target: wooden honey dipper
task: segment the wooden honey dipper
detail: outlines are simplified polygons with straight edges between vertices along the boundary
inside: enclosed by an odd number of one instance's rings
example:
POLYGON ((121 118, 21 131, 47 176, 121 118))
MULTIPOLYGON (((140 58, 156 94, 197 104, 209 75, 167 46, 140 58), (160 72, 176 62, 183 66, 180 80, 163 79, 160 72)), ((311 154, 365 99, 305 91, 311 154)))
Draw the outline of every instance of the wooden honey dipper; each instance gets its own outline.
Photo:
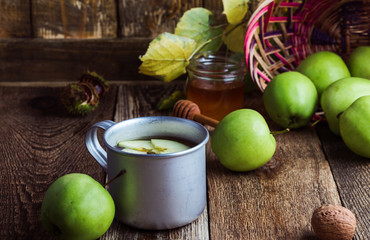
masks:
POLYGON ((176 102, 174 106, 173 111, 174 116, 189 119, 195 121, 199 123, 206 124, 213 127, 216 127, 219 122, 220 121, 211 118, 207 116, 201 114, 200 110, 197 104, 189 100, 180 100, 176 102))

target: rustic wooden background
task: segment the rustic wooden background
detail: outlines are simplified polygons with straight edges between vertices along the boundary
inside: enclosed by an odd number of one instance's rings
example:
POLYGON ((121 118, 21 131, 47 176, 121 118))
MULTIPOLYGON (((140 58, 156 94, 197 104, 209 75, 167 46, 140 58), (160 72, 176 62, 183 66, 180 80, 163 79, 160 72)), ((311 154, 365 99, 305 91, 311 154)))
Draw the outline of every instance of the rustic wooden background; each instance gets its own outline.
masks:
MULTIPOLYGON (((83 71, 94 70, 100 73, 110 80, 151 80, 151 78, 138 73, 138 67, 141 63, 138 57, 145 54, 149 42, 156 36, 163 32, 173 32, 176 24, 185 11, 194 7, 205 7, 214 13, 218 22, 226 22, 226 18, 222 13, 223 9, 222 0, 26 0, 0 0, 0 82, 4 82, 20 84, 20 82, 40 82, 75 81, 83 71)), ((254 6, 257 1, 252 1, 254 6)))
MULTIPOLYGON (((81 145, 86 131, 91 124, 102 120, 111 119, 117 121, 140 116, 170 114, 156 111, 155 107, 160 98, 184 87, 181 83, 159 84, 149 77, 138 74, 139 56, 144 54, 150 41, 163 31, 172 32, 178 20, 185 11, 193 7, 205 7, 213 12, 219 22, 225 21, 221 0, 0 0, 0 137, 2 163, 0 167, 1 191, 0 239, 49 239, 49 235, 42 229, 40 219, 41 202, 47 187, 58 177, 73 171, 86 173, 103 183, 106 177, 102 169, 81 145), (111 90, 93 114, 80 118, 66 116, 55 97, 63 85, 78 78, 85 70, 95 70, 109 80, 123 83, 113 84, 111 90)), ((354 212, 358 220, 355 239, 369 239, 369 161, 355 155, 346 147, 341 139, 331 134, 326 125, 318 125, 317 128, 306 128, 276 137, 279 143, 276 155, 271 163, 257 171, 249 173, 232 174, 222 167, 208 146, 207 167, 208 195, 211 200, 202 216, 195 222, 177 230, 154 232, 145 231, 139 232, 116 221, 102 239, 194 239, 197 235, 201 239, 272 239, 315 239, 309 221, 313 208, 326 203, 341 204, 354 212), (256 203, 256 195, 261 201, 256 203)), ((245 106, 263 112, 261 94, 254 95, 248 94, 245 106)))

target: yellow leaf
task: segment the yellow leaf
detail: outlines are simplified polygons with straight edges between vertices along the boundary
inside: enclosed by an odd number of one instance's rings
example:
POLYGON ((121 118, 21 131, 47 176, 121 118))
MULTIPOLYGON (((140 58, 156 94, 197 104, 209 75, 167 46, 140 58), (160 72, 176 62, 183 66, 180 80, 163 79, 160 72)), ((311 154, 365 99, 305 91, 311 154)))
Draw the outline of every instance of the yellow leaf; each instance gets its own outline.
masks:
POLYGON ((246 32, 247 26, 246 28, 246 24, 242 24, 238 26, 231 24, 229 24, 226 28, 225 32, 232 30, 230 33, 225 36, 223 40, 227 47, 227 48, 233 52, 240 52, 244 53, 244 40, 246 32))
POLYGON ((223 0, 223 5, 224 9, 223 13, 226 15, 227 19, 230 24, 237 24, 241 22, 245 16, 248 10, 248 4, 249 0, 223 0))
POLYGON ((186 68, 189 63, 189 58, 195 49, 198 44, 192 39, 176 35, 169 33, 163 33, 156 38, 150 43, 145 55, 140 57, 142 63, 139 68, 139 73, 154 77, 162 80, 166 82, 170 82, 186 72, 186 68))

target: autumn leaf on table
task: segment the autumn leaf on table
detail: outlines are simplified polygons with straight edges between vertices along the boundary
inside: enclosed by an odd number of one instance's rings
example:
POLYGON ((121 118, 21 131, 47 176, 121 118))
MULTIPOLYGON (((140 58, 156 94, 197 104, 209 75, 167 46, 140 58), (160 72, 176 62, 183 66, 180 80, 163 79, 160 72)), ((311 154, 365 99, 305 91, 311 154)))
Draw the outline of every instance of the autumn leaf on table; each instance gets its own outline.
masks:
POLYGON ((214 26, 215 18, 211 11, 204 8, 192 8, 184 13, 184 14, 180 19, 175 29, 175 34, 177 35, 186 37, 194 39, 197 43, 197 47, 198 47, 210 40, 212 40, 204 46, 200 51, 218 51, 222 44, 222 40, 223 28, 220 26, 214 26))
POLYGON ((230 24, 237 24, 241 22, 244 18, 248 10, 248 4, 249 0, 223 0, 223 5, 224 9, 223 13, 225 14, 227 19, 230 24))
POLYGON ((139 73, 154 77, 162 80, 166 82, 170 82, 186 72, 186 68, 189 63, 192 54, 196 48, 197 44, 195 40, 188 38, 180 36, 175 35, 170 33, 163 33, 156 38, 150 43, 145 55, 140 57, 142 63, 139 68, 139 73))

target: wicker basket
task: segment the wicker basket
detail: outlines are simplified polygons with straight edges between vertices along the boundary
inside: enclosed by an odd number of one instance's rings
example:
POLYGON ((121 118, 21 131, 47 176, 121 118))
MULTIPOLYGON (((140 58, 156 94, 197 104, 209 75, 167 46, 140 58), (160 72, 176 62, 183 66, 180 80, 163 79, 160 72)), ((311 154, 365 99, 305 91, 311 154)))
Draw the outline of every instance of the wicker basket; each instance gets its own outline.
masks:
POLYGON ((263 91, 271 79, 278 74, 287 71, 294 70, 303 59, 310 54, 319 51, 326 50, 335 52, 345 59, 354 48, 361 46, 370 45, 370 0, 355 1, 347 0, 303 0, 299 1, 267 0, 263 0, 259 5, 252 15, 249 21, 245 39, 245 46, 246 62, 252 78, 261 91, 263 91))

